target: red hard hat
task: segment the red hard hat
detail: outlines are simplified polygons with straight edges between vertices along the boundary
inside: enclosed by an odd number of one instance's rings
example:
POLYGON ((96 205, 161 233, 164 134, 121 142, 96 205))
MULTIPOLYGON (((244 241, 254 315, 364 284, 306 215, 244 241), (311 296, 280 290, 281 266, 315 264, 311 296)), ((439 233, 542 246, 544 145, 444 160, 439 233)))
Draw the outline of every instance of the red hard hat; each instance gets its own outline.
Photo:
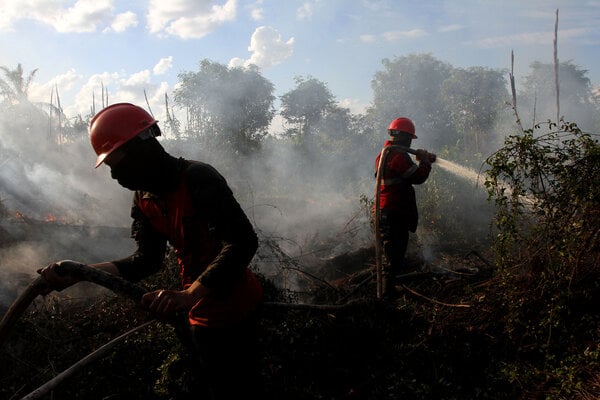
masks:
POLYGON ((92 146, 97 155, 96 167, 102 164, 106 157, 122 145, 158 122, 150 114, 140 107, 129 103, 117 103, 104 108, 93 117, 90 124, 90 138, 92 146))
POLYGON ((404 133, 408 133, 414 139, 418 138, 415 134, 415 127, 412 121, 408 118, 404 117, 400 117, 393 120, 390 124, 388 130, 393 135, 392 131, 395 131, 404 133))

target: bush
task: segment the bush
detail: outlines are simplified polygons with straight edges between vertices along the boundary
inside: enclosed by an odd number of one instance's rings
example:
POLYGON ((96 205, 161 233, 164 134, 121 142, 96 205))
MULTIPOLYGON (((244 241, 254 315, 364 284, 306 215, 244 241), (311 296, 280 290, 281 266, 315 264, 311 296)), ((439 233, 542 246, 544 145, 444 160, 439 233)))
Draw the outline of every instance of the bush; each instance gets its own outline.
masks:
POLYGON ((583 133, 576 124, 560 121, 559 125, 551 122, 538 125, 520 135, 508 136, 503 147, 487 159, 490 168, 485 184, 497 207, 494 222, 498 229, 495 245, 498 268, 498 298, 505 315, 502 322, 516 362, 507 361, 504 371, 508 378, 534 390, 553 388, 550 392, 560 398, 573 395, 589 376, 590 371, 598 371, 598 318, 592 304, 598 304, 600 281, 598 271, 599 260, 600 204, 600 147, 591 134, 583 133), (549 132, 541 132, 545 126, 549 132))

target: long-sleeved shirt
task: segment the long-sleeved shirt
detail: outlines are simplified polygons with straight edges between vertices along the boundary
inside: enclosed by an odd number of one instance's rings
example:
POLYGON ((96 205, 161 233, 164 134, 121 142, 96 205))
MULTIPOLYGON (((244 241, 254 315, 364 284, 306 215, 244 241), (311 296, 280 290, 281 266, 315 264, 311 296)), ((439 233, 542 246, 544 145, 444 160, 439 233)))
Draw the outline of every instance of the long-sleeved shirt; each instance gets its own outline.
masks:
MULTIPOLYGON (((384 145, 384 149, 387 153, 384 162, 381 166, 381 172, 382 176, 381 185, 379 189, 379 205, 380 209, 390 210, 404 215, 410 229, 415 231, 418 220, 418 215, 414 188, 413 184, 420 184, 426 181, 429 176, 431 169, 431 163, 427 160, 421 160, 418 165, 414 163, 412 159, 407 152, 403 151, 401 147, 395 146, 393 141, 387 140, 384 145)), ((376 177, 382 152, 377 155, 375 162, 376 177)))
POLYGON ((224 178, 211 166, 201 162, 178 159, 177 175, 172 178, 178 181, 173 190, 160 195, 139 191, 135 191, 131 215, 133 219, 132 228, 132 235, 137 245, 135 253, 126 259, 115 261, 120 273, 126 278, 135 281, 150 275, 160 269, 165 255, 167 243, 173 245, 181 271, 182 284, 184 288, 197 279, 204 285, 210 288, 217 288, 230 286, 242 277, 258 246, 258 239, 252 225, 233 195, 224 178))

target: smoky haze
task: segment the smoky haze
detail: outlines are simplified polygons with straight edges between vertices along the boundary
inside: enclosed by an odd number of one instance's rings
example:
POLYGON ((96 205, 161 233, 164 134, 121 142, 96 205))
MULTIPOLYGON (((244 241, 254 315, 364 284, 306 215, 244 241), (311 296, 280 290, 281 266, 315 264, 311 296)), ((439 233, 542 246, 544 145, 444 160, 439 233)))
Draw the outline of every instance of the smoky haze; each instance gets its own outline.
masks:
POLYGON ((236 154, 232 148, 226 146, 208 149, 199 144, 162 141, 171 154, 210 163, 224 175, 246 213, 255 226, 260 240, 260 246, 254 262, 265 275, 275 279, 276 284, 282 284, 281 275, 286 275, 285 286, 297 289, 295 274, 282 272, 284 268, 294 266, 313 271, 332 258, 371 245, 372 238, 368 219, 358 199, 362 191, 370 196, 373 190, 372 167, 374 156, 369 150, 365 151, 365 160, 352 160, 353 168, 342 168, 338 165, 333 164, 319 153, 310 151, 309 147, 290 146, 288 141, 275 139, 265 140, 259 151, 248 156, 236 154))
MULTIPOLYGON (((464 174, 434 165, 429 181, 416 187, 420 213, 420 224, 416 235, 411 235, 410 250, 434 263, 445 246, 453 246, 459 238, 472 244, 487 235, 492 213, 482 183, 468 177, 478 172, 485 157, 500 147, 505 136, 517 133, 513 114, 507 103, 511 99, 502 72, 483 69, 457 69, 428 55, 410 55, 386 62, 374 83, 374 102, 364 115, 352 115, 326 101, 329 110, 310 129, 289 123, 274 135, 268 135, 251 151, 226 139, 226 131, 204 135, 201 131, 176 135, 161 121, 162 144, 173 155, 210 163, 224 175, 259 234, 260 248, 253 262, 267 277, 275 277, 275 283, 296 289, 302 286, 301 276, 285 268, 292 267, 314 272, 318 276, 349 273, 330 267, 330 261, 338 256, 372 247, 369 207, 374 193, 374 160, 387 137, 388 122, 403 114, 415 120, 418 138, 411 147, 427 149, 469 170, 464 174), (388 90, 401 85, 404 91, 388 90), (483 91, 477 83, 487 84, 483 91)), ((0 269, 3 297, 8 290, 14 295, 16 280, 23 282, 35 275, 35 270, 54 260, 73 259, 88 263, 128 256, 133 249, 133 241, 129 237, 131 193, 111 179, 107 167, 94 168, 95 156, 85 131, 65 138, 61 130, 49 125, 48 116, 30 103, 24 106, 9 106, 0 113, 0 212, 0 269)), ((576 105, 589 88, 581 70, 574 66, 567 66, 579 84, 573 96, 563 103, 563 110, 584 110, 576 105)), ((519 99, 535 98, 541 82, 549 82, 545 68, 537 68, 519 99)), ((596 104, 587 103, 586 124, 598 112, 596 104)), ((239 115, 236 111, 220 110, 221 118, 230 119, 239 115)), ((311 104, 312 93, 306 92, 307 99, 296 98, 300 104, 311 104)), ((237 105, 235 94, 219 104, 237 105)), ((565 79, 562 93, 569 93, 570 79, 565 79)))
MULTIPOLYGON (((131 193, 112 180, 107 166, 94 168, 95 155, 86 135, 59 144, 58 135, 50 133, 45 118, 27 118, 29 110, 20 111, 22 118, 2 120, 0 135, 0 198, 4 215, 0 220, 0 304, 8 304, 24 286, 36 276, 36 270, 55 260, 70 259, 88 263, 120 258, 130 254, 135 244, 129 237, 131 193)), ((343 175, 316 154, 307 154, 307 148, 292 148, 280 140, 266 141, 259 152, 250 156, 240 156, 228 146, 205 146, 192 140, 177 140, 163 137, 159 140, 171 154, 210 163, 225 176, 242 206, 254 224, 261 240, 261 249, 253 261, 268 277, 281 275, 282 258, 298 265, 316 266, 334 256, 369 245, 370 237, 369 225, 361 209, 355 191, 356 185, 349 186, 347 190, 339 190, 337 182, 366 182, 371 192, 372 154, 366 154, 369 162, 350 169, 343 175), (363 176, 349 176, 358 173, 363 176)), ((286 280, 286 286, 297 286, 292 273, 286 280)))
POLYGON ((53 261, 63 259, 76 259, 86 262, 94 262, 125 255, 132 249, 129 239, 128 216, 131 193, 112 183, 106 168, 94 169, 94 155, 86 136, 67 144, 57 144, 58 137, 49 133, 48 119, 42 118, 30 107, 15 106, 9 113, 1 112, 0 135, 0 194, 2 217, 0 221, 0 303, 4 303, 35 275, 35 271, 53 261))

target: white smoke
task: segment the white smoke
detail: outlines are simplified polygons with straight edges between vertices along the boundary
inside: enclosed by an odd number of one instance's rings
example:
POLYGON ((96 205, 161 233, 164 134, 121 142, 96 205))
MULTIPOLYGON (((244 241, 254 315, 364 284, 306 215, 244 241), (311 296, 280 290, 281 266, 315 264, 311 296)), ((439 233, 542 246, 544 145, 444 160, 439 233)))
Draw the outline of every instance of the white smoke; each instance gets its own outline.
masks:
POLYGON ((37 269, 59 259, 76 259, 83 262, 95 262, 124 257, 132 252, 132 244, 129 235, 129 214, 131 193, 113 182, 106 168, 94 168, 95 156, 85 132, 77 139, 73 139, 67 144, 58 144, 56 132, 51 130, 43 113, 34 113, 32 108, 15 106, 11 111, 4 107, 0 116, 0 216, 0 273, 2 277, 0 288, 0 297, 15 292, 17 282, 21 286, 36 275, 37 269))

